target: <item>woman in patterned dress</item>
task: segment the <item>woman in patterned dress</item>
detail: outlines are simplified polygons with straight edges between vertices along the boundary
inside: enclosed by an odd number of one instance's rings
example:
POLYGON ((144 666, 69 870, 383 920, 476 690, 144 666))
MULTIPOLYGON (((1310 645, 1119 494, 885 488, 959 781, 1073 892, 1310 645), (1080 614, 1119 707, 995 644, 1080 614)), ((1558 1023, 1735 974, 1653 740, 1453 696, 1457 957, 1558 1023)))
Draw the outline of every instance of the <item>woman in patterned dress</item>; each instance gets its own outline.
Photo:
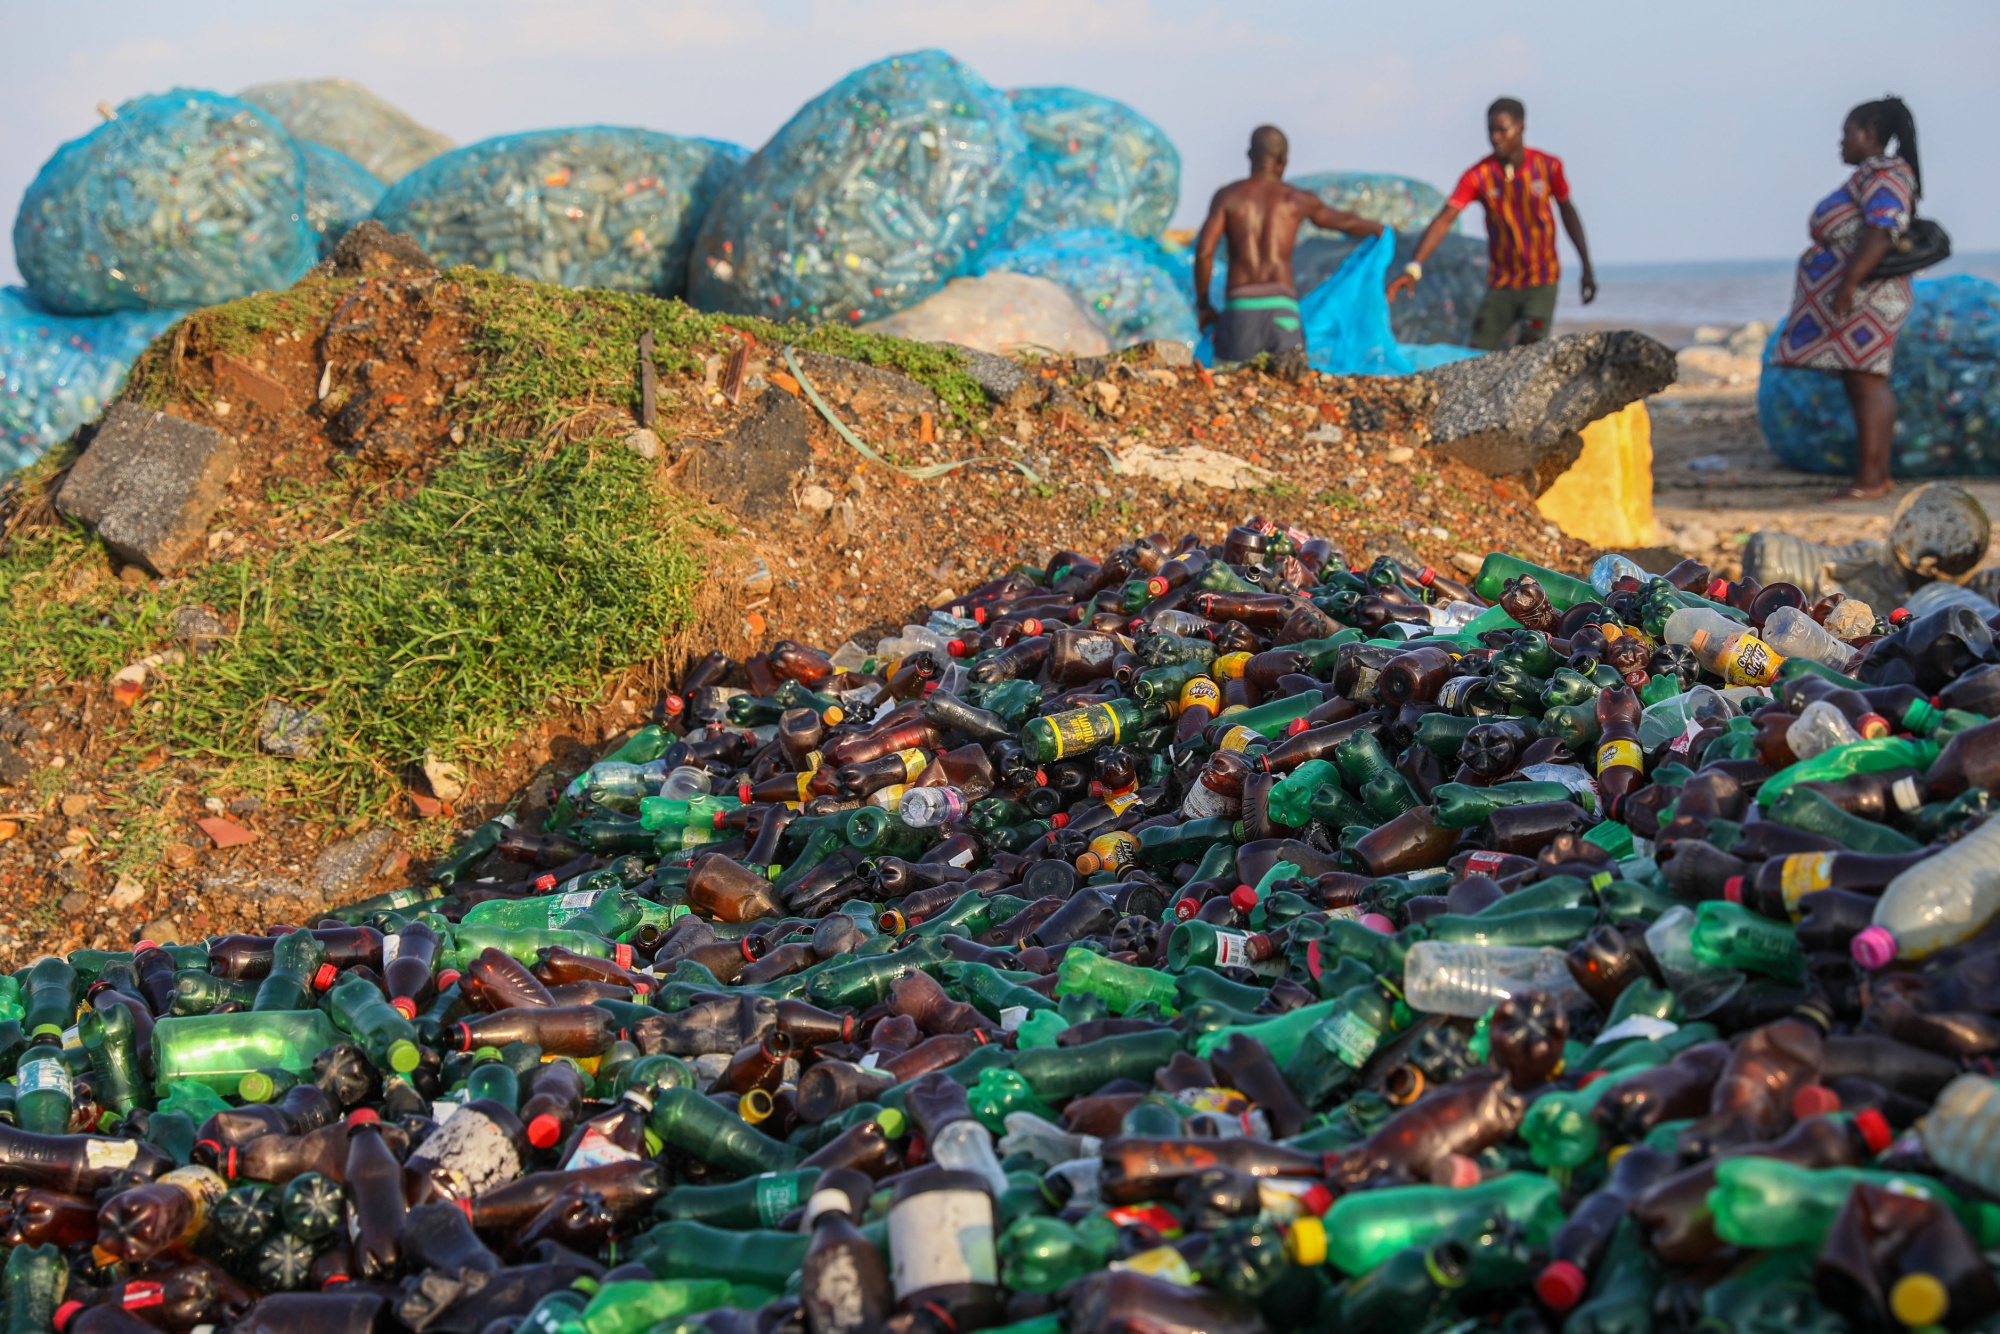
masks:
POLYGON ((1876 498, 1892 490, 1889 465, 1896 406, 1889 382, 1894 342, 1912 307, 1911 280, 1906 276, 1871 280, 1869 276, 1910 222, 1922 185, 1912 113, 1894 96, 1856 106, 1845 121, 1841 143, 1842 161, 1857 168, 1846 183, 1818 204, 1808 224, 1812 243, 1799 260, 1794 303, 1774 356, 1775 364, 1838 372, 1842 377, 1855 419, 1859 443, 1856 481, 1828 499, 1876 498))

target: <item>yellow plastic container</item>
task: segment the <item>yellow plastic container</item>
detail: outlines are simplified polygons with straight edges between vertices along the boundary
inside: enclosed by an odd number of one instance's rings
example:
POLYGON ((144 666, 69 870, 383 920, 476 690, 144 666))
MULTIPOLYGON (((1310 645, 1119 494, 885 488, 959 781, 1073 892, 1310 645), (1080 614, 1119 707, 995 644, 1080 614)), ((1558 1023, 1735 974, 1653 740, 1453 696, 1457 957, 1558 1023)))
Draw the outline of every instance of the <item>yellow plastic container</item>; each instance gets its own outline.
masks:
POLYGON ((1568 536, 1603 548, 1628 548, 1654 545, 1657 540, 1652 501, 1652 458, 1649 415, 1642 400, 1582 428, 1583 449, 1578 459, 1536 502, 1541 514, 1568 536))

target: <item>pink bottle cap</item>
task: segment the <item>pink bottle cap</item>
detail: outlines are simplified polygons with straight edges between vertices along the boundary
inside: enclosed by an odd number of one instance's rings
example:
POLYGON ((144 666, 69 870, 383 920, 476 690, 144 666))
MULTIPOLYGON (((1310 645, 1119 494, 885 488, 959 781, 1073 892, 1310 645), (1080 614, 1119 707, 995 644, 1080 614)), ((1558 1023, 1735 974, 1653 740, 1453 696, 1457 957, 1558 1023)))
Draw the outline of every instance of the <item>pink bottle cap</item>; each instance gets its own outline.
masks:
POLYGON ((1535 1286, 1537 1295, 1544 1304, 1556 1311, 1568 1311, 1580 1301, 1588 1288, 1588 1280, 1579 1267, 1569 1261, 1558 1259, 1550 1263, 1537 1278, 1535 1286))
POLYGON ((1814 1084, 1800 1088, 1795 1094, 1791 1105, 1795 1119, 1803 1120, 1812 1116, 1826 1114, 1840 1110, 1841 1101, 1837 1093, 1824 1085, 1814 1084))
POLYGON ((1723 890, 1724 898, 1728 902, 1741 905, 1743 898, 1743 890, 1744 876, 1730 876, 1725 882, 1723 890))
POLYGON ((1886 967, 1894 960, 1897 954, 1897 943, 1892 933, 1887 929, 1878 925, 1871 925, 1857 934, 1851 944, 1852 956, 1858 965, 1867 970, 1876 971, 1886 967))
POLYGON ((1387 917, 1378 913, 1371 912, 1362 915, 1359 920, 1361 925, 1382 934, 1393 934, 1395 930, 1394 923, 1387 917))

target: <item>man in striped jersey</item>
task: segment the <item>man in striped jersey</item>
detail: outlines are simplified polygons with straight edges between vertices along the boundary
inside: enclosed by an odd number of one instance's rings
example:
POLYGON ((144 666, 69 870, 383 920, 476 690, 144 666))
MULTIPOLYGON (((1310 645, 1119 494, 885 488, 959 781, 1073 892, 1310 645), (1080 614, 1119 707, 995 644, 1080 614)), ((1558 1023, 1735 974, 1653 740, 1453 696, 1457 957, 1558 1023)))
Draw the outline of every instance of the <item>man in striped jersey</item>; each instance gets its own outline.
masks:
POLYGON ((1555 223, 1557 211, 1582 263, 1580 294, 1584 305, 1594 301, 1596 284, 1581 220, 1573 204, 1562 163, 1558 158, 1524 145, 1524 105, 1514 98, 1500 98, 1489 107, 1487 122, 1493 153, 1466 171, 1443 209, 1424 232, 1411 263, 1387 287, 1390 302, 1421 281, 1423 267, 1459 214, 1476 199, 1484 207, 1489 245, 1488 292, 1475 321, 1472 346, 1486 350, 1500 349, 1517 323, 1523 327, 1518 341, 1529 344, 1547 337, 1557 303, 1559 276, 1555 223))

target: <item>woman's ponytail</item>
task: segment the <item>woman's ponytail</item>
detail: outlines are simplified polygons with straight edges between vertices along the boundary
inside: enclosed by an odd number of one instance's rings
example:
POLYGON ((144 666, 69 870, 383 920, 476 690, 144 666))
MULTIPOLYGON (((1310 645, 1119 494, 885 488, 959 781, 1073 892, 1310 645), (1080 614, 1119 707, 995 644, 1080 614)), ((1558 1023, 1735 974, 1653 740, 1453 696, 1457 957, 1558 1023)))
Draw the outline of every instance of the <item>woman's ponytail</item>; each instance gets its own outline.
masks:
POLYGON ((1888 94, 1883 98, 1858 105, 1850 113, 1849 119, 1873 132, 1886 150, 1892 140, 1896 147, 1895 155, 1908 165, 1915 181, 1918 196, 1922 194, 1922 178, 1916 130, 1912 113, 1901 98, 1888 94))

